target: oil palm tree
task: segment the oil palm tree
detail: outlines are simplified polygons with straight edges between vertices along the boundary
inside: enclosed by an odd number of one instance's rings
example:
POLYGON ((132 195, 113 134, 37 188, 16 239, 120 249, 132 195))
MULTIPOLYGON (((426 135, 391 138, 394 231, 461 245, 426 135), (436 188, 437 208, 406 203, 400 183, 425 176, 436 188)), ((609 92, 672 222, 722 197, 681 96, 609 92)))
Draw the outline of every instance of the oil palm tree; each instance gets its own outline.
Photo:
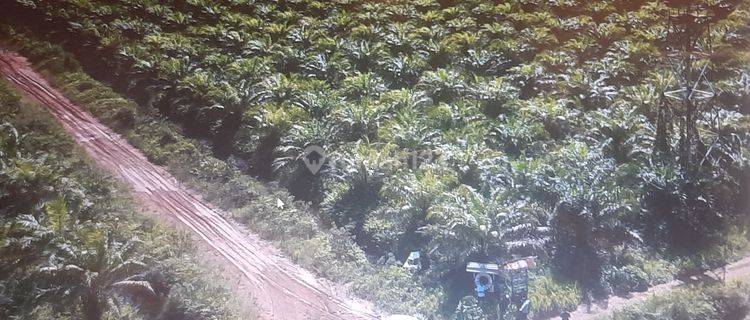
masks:
POLYGON ((544 145, 545 140, 549 140, 549 136, 544 127, 543 123, 528 117, 518 116, 514 116, 492 126, 489 134, 490 140, 490 144, 497 146, 510 155, 515 156, 521 155, 531 147, 538 145, 544 145))
POLYGON ((280 156, 275 159, 273 163, 274 170, 278 170, 290 166, 294 169, 301 168, 301 163, 305 154, 304 149, 309 146, 317 146, 329 150, 333 149, 336 144, 336 140, 338 136, 336 127, 332 126, 329 122, 322 120, 315 119, 299 125, 292 126, 289 131, 282 136, 280 143, 276 150, 280 156))
POLYGON ((540 249, 547 239, 548 230, 540 225, 540 221, 534 221, 533 217, 522 210, 523 203, 509 203, 497 197, 486 197, 470 186, 462 185, 445 194, 429 211, 427 215, 428 224, 420 231, 430 238, 429 246, 434 258, 442 265, 448 268, 464 264, 469 257, 481 257, 495 259, 518 252, 527 253, 540 249))
POLYGON ((16 275, 17 281, 33 283, 33 292, 28 292, 21 298, 20 305, 34 306, 48 301, 62 308, 81 308, 81 318, 99 320, 106 309, 117 306, 118 295, 132 302, 148 299, 155 301, 164 301, 163 296, 157 295, 148 282, 137 278, 140 273, 146 271, 145 257, 140 252, 138 239, 121 240, 101 231, 102 226, 91 222, 81 221, 69 211, 66 199, 58 198, 43 204, 44 212, 38 217, 30 214, 18 215, 3 232, 4 238, 0 251, 8 263, 3 265, 3 275, 16 275))
POLYGON ((554 214, 550 223, 553 230, 554 242, 558 249, 555 253, 554 262, 561 274, 580 282, 584 290, 600 290, 599 282, 608 249, 612 244, 639 238, 632 228, 624 225, 628 215, 634 215, 639 207, 635 191, 620 182, 625 173, 624 168, 603 154, 603 146, 590 147, 579 140, 550 154, 554 164, 536 173, 546 176, 543 191, 551 195, 554 214))
POLYGON ((503 77, 491 78, 493 79, 478 78, 476 84, 471 87, 469 91, 472 97, 480 102, 483 113, 490 118, 496 118, 505 112, 512 110, 512 100, 518 96, 518 89, 503 77))
POLYGON ((0 249, 0 254, 3 258, 4 263, 0 268, 0 280, 7 280, 12 277, 23 277, 23 270, 28 266, 40 262, 43 258, 43 251, 51 242, 54 237, 54 232, 48 229, 39 219, 32 215, 28 214, 23 214, 17 216, 7 224, 2 226, 2 235, 3 237, 0 249))
POLYGON ((347 97, 355 101, 370 97, 374 97, 385 91, 387 89, 383 80, 375 73, 370 72, 366 73, 361 73, 357 72, 343 80, 341 85, 341 89, 347 97))
POLYGON ((461 95, 466 89, 466 85, 461 75, 455 71, 441 68, 434 71, 428 71, 423 74, 417 87, 426 91, 429 96, 436 102, 451 102, 456 97, 461 95))
POLYGON ((389 121, 385 122, 379 131, 379 137, 385 142, 393 143, 411 152, 419 152, 424 151, 439 144, 439 132, 419 117, 420 109, 399 109, 389 121))
POLYGON ((277 45, 272 56, 275 63, 275 67, 276 71, 285 74, 297 73, 301 71, 302 66, 308 62, 309 58, 309 52, 305 50, 290 46, 282 45, 277 45))
POLYGON ((426 61, 420 56, 416 54, 412 55, 400 55, 396 57, 387 59, 383 65, 384 76, 390 88, 406 88, 413 87, 417 82, 421 74, 426 67, 426 61))
POLYGON ((365 138, 373 140, 376 136, 377 130, 381 125, 385 121, 390 117, 389 110, 389 106, 376 101, 366 100, 356 103, 345 103, 338 109, 334 111, 334 119, 338 125, 342 128, 343 140, 354 141, 365 138))
POLYGON ((510 67, 510 61, 497 54, 491 53, 485 50, 479 50, 471 49, 467 51, 467 55, 462 59, 462 63, 468 72, 480 75, 492 75, 497 76, 510 67))
POLYGON ((375 70, 380 64, 383 61, 386 54, 385 48, 381 42, 373 42, 365 40, 359 40, 355 41, 344 41, 344 47, 348 57, 357 71, 365 73, 375 70))
POLYGON ((434 102, 424 92, 416 90, 404 89, 398 90, 394 90, 387 92, 380 96, 380 101, 390 106, 391 110, 405 110, 412 109, 422 111, 434 102))
POLYGON ((75 230, 78 243, 59 243, 48 255, 47 262, 34 273, 38 286, 34 301, 47 301, 66 302, 70 305, 81 307, 81 317, 85 319, 98 320, 108 308, 117 308, 117 296, 121 295, 134 301, 153 300, 163 299, 154 290, 149 282, 138 278, 146 271, 145 257, 138 252, 138 239, 125 241, 117 240, 109 235, 105 235, 91 227, 75 230))
POLYGON ((320 80, 324 80, 330 83, 337 83, 345 77, 345 72, 351 68, 348 60, 337 52, 330 54, 319 54, 310 58, 301 68, 306 75, 314 76, 320 80))
POLYGON ((33 159, 28 159, 22 156, 15 159, 12 164, 0 171, 0 178, 4 182, 0 187, 0 200, 5 201, 10 204, 0 208, 0 213, 13 216, 21 214, 27 214, 36 208, 53 194, 52 189, 48 187, 56 182, 60 177, 60 173, 53 168, 46 165, 41 161, 33 159))
POLYGON ((410 25, 402 23, 389 25, 387 28, 388 33, 385 37, 385 43, 389 46, 391 54, 412 54, 421 43, 421 39, 415 35, 410 25))
POLYGON ((312 118, 321 120, 327 117, 335 110, 341 107, 345 102, 343 98, 333 94, 327 94, 322 91, 306 91, 300 95, 298 99, 294 103, 294 105, 301 108, 312 118))
POLYGON ((364 140, 343 145, 330 155, 333 164, 327 172, 330 178, 326 183, 326 191, 321 206, 324 210, 338 226, 351 229, 356 241, 368 250, 373 250, 373 242, 372 235, 364 232, 366 219, 377 209, 380 199, 379 193, 383 183, 383 179, 398 167, 398 159, 393 158, 394 147, 389 145, 376 144, 364 140))
POLYGON ((434 68, 445 68, 454 61, 454 57, 458 55, 457 48, 453 45, 444 41, 435 40, 446 36, 446 32, 439 29, 431 30, 431 34, 429 36, 429 40, 426 40, 424 44, 419 47, 419 53, 427 57, 427 60, 430 66, 434 68))
POLYGON ((301 93, 298 83, 302 80, 295 74, 290 75, 278 74, 274 74, 261 82, 262 89, 261 93, 263 97, 262 102, 274 102, 278 103, 287 102, 294 102, 301 93))
POLYGON ((416 248, 424 245, 418 232, 419 228, 425 225, 425 217, 430 209, 440 197, 458 184, 458 178, 452 170, 444 168, 438 163, 426 163, 418 169, 408 169, 405 165, 398 169, 398 173, 386 177, 379 193, 380 205, 368 215, 364 223, 364 230, 373 240, 381 252, 392 252, 404 247, 416 248))

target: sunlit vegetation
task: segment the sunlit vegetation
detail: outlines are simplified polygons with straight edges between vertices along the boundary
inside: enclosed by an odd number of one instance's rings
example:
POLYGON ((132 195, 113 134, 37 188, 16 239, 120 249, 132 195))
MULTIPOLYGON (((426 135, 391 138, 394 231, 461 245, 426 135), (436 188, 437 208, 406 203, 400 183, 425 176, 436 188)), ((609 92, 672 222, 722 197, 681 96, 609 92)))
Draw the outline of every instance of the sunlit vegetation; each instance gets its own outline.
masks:
MULTIPOLYGON (((748 39, 749 5, 739 0, 718 18, 695 46, 713 54, 703 59, 718 95, 693 114, 665 104, 663 93, 671 88, 672 71, 663 58, 669 9, 663 1, 528 1, 510 2, 464 1, 252 1, 43 1, 7 1, 9 36, 22 46, 27 32, 60 45, 80 60, 85 71, 147 108, 108 106, 92 112, 118 126, 156 162, 181 171, 212 197, 265 237, 278 241, 298 262, 334 279, 357 273, 388 278, 401 285, 409 276, 378 264, 402 260, 409 251, 420 250, 428 255, 430 268, 408 283, 443 294, 403 294, 398 297, 417 300, 398 310, 449 315, 472 288, 463 269, 467 260, 507 260, 514 256, 537 255, 541 266, 534 287, 560 298, 537 296, 539 313, 553 313, 574 304, 576 299, 628 293, 672 279, 682 269, 700 269, 723 264, 743 248, 750 187, 748 117, 750 102, 748 39), (315 176, 299 161, 303 148, 312 144, 323 146, 332 160, 315 176), (159 114, 177 124, 138 121, 137 112, 159 114), (272 201, 278 193, 285 202, 303 201, 283 210, 273 209, 272 201), (268 189, 239 172, 282 187, 290 192, 268 189), (314 248, 320 256, 305 256, 303 248, 314 248), (684 130, 697 133, 693 140, 682 139, 684 130), (207 142, 201 146, 180 133, 207 142), (242 194, 247 190, 264 190, 256 194, 242 194)), ((50 59, 55 50, 29 45, 23 50, 52 72, 78 68, 73 58, 50 59)), ((365 278, 351 287, 367 298, 388 300, 394 298, 365 278)), ((58 79, 60 86, 87 92, 87 79, 71 76, 58 79)))
POLYGON ((0 82, 0 113, 2 117, 0 143, 0 319, 253 319, 249 304, 239 304, 217 283, 218 276, 199 263, 191 239, 185 235, 165 230, 165 226, 134 212, 128 199, 121 197, 122 189, 110 178, 93 170, 53 120, 38 106, 20 102, 19 98, 4 82, 0 82))

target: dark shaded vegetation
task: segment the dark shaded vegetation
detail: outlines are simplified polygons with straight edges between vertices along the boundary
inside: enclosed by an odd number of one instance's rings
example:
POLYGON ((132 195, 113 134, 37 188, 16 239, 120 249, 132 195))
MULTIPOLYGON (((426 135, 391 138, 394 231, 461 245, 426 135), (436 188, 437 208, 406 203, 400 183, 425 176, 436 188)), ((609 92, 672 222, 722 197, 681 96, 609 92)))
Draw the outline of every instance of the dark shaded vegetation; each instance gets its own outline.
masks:
MULTIPOLYGON (((542 290, 562 297, 535 303, 537 309, 552 312, 570 304, 569 296, 599 297, 630 292, 670 279, 679 269, 696 270, 721 265, 743 248, 750 182, 748 166, 748 23, 750 14, 747 1, 733 1, 701 36, 696 50, 714 53, 694 63, 706 66, 718 97, 688 110, 677 103, 667 103, 662 92, 674 89, 670 68, 665 62, 669 8, 661 1, 524 1, 520 2, 452 1, 260 1, 250 4, 231 1, 140 1, 21 1, 4 3, 5 22, 21 31, 9 32, 23 45, 26 30, 64 47, 83 62, 84 70, 146 107, 141 112, 163 115, 180 126, 140 121, 126 107, 106 106, 93 112, 124 132, 156 162, 183 172, 212 197, 265 236, 286 243, 283 247, 306 266, 331 277, 362 272, 405 279, 392 268, 370 267, 377 262, 403 258, 409 250, 428 251, 432 269, 416 277, 421 287, 445 291, 444 311, 450 312, 470 287, 452 280, 470 259, 509 259, 514 256, 537 254, 543 266, 535 280, 542 290), (322 145, 332 158, 319 174, 313 176, 300 162, 304 146, 322 145), (292 194, 267 189, 238 171, 281 185, 292 194), (271 209, 278 193, 285 204, 303 200, 288 210, 271 209), (321 249, 309 258, 290 239, 321 249), (197 146, 182 134, 207 142, 197 146), (265 190, 247 195, 237 190, 265 190)), ((67 55, 35 46, 23 50, 51 71, 75 70, 77 63, 67 55)), ((82 93, 91 91, 78 75, 59 78, 60 86, 75 84, 82 93)), ((419 294, 412 298, 430 301, 415 310, 425 313, 436 297, 419 294)), ((393 297, 372 288, 359 292, 370 298, 393 297)))

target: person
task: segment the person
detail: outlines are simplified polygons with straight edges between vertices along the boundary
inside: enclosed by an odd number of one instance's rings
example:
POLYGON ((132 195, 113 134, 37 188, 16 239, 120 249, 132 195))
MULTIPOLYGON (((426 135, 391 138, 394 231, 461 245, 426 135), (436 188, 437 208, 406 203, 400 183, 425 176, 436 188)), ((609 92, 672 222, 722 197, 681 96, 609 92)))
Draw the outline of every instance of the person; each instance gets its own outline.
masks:
POLYGON ((484 298, 485 292, 484 286, 478 276, 475 278, 474 279, 474 290, 478 291, 477 292, 477 297, 482 298, 484 298))
POLYGON ((566 311, 561 314, 561 319, 564 320, 570 320, 571 315, 570 314, 570 313, 566 311))
POLYGON ((486 294, 486 287, 483 283, 482 285, 482 277, 477 277, 479 276, 475 277, 475 290, 477 293, 477 297, 480 298, 484 298, 486 294))
POLYGON ((531 305, 531 301, 527 299, 526 298, 517 311, 516 320, 524 320, 528 319, 528 315, 530 311, 531 305))

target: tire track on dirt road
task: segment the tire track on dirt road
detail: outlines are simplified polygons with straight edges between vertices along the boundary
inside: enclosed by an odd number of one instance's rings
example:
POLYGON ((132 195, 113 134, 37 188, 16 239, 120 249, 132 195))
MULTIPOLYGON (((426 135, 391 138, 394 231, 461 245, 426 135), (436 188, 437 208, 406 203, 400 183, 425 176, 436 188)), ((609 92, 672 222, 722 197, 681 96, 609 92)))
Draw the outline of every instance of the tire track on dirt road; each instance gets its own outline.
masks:
POLYGON ((104 168, 131 188, 135 198, 158 213, 181 223, 208 246, 224 258, 228 264, 242 275, 242 280, 251 293, 264 319, 274 320, 321 319, 351 320, 355 319, 370 320, 379 318, 370 305, 364 302, 340 296, 340 292, 330 282, 320 279, 283 256, 277 248, 255 235, 243 232, 231 222, 217 209, 204 202, 163 168, 150 163, 141 152, 81 108, 73 104, 55 89, 41 76, 32 69, 26 59, 12 52, 0 49, 0 72, 23 93, 36 100, 49 110, 62 126, 98 165, 104 168))

